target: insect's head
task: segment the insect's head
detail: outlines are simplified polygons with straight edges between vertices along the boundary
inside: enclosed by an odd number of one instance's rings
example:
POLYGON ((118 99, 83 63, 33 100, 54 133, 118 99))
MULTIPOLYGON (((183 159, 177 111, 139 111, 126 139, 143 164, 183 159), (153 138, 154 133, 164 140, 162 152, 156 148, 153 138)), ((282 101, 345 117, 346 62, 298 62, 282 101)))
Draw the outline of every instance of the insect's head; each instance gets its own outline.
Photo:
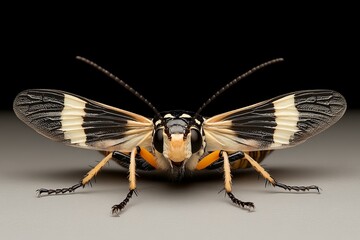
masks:
POLYGON ((189 114, 182 112, 174 112, 165 114, 162 119, 154 119, 154 124, 155 126, 153 136, 153 145, 156 151, 160 153, 167 159, 171 161, 173 165, 182 165, 183 162, 191 157, 191 155, 199 151, 203 146, 203 139, 201 131, 202 118, 200 117, 193 122, 192 118, 189 114))

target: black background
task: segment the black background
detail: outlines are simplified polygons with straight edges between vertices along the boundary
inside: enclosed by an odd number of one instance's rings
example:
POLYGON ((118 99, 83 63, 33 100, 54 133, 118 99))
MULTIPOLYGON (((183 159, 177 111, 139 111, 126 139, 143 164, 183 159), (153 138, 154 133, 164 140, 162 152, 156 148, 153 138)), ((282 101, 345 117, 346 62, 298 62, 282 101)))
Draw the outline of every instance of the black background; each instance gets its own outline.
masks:
POLYGON ((216 11, 194 10, 184 8, 153 12, 146 10, 129 9, 114 10, 112 6, 103 6, 90 12, 84 10, 62 11, 44 11, 38 10, 29 14, 14 12, 11 19, 3 23, 3 45, 2 92, 1 110, 8 110, 12 109, 12 102, 18 92, 28 88, 47 88, 60 89, 114 106, 151 117, 153 113, 147 106, 115 82, 91 67, 75 59, 78 54, 88 58, 109 70, 130 85, 156 106, 159 111, 178 109, 195 111, 213 94, 226 83, 253 67, 271 59, 282 57, 285 61, 265 68, 243 80, 221 95, 205 109, 202 114, 207 116, 248 105, 289 92, 304 89, 328 88, 336 90, 343 94, 347 100, 350 109, 358 109, 360 105, 356 84, 359 80, 358 67, 358 28, 356 16, 351 13, 351 7, 335 7, 330 10, 320 8, 312 11, 298 9, 298 14, 293 8, 276 12, 268 11, 266 16, 259 12, 249 17, 239 18, 247 10, 231 13, 216 11))

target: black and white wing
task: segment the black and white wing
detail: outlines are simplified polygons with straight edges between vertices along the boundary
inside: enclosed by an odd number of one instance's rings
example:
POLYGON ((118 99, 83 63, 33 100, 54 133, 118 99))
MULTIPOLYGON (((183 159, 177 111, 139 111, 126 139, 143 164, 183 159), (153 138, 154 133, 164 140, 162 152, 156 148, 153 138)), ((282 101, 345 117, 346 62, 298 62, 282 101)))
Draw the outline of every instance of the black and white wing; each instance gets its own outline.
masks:
POLYGON ((293 146, 303 142, 313 136, 328 128, 339 120, 345 112, 347 107, 345 98, 339 93, 331 90, 304 90, 284 95, 243 108, 238 109, 214 116, 205 120, 203 124, 203 128, 205 133, 208 151, 218 150, 235 151, 252 151, 278 149, 293 146))
POLYGON ((113 150, 129 152, 136 146, 141 146, 146 147, 151 146, 151 137, 153 129, 153 123, 150 119, 134 113, 113 107, 72 94, 57 90, 39 89, 26 90, 18 94, 14 101, 13 106, 14 111, 18 117, 20 119, 39 133, 55 141, 59 141, 72 146, 98 150, 115 151, 113 150))

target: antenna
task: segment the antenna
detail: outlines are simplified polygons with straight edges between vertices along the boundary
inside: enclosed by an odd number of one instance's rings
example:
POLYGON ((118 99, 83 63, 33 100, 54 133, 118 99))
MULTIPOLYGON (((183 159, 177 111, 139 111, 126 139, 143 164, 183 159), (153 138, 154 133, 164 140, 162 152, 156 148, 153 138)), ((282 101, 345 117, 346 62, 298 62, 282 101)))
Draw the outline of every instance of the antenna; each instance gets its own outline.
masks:
POLYGON ((238 82, 242 79, 263 68, 272 64, 280 62, 284 60, 283 58, 277 58, 272 60, 271 60, 254 67, 243 74, 239 76, 224 86, 214 94, 205 102, 203 104, 196 112, 193 118, 194 119, 196 118, 205 107, 217 97, 232 86, 238 82))
POLYGON ((184 137, 185 139, 186 135, 190 132, 190 127, 195 120, 199 115, 202 110, 217 97, 232 86, 238 82, 242 79, 263 68, 272 64, 280 62, 284 60, 283 58, 278 58, 271 60, 254 67, 243 74, 234 79, 224 86, 214 94, 205 102, 202 105, 196 112, 193 116, 188 127, 185 132, 184 137))
POLYGON ((122 80, 107 70, 97 64, 86 58, 80 56, 76 56, 76 60, 77 59, 86 63, 103 73, 110 78, 114 80, 141 100, 150 107, 161 120, 163 123, 163 118, 159 112, 153 105, 151 102, 150 102, 145 98, 138 92, 122 80))

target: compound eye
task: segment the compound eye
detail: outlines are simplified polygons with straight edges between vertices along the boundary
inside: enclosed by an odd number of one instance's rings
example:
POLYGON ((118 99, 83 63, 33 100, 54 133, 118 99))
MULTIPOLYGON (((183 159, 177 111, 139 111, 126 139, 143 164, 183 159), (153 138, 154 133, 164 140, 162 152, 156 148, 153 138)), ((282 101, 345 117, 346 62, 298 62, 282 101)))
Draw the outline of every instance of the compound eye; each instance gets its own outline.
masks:
POLYGON ((192 153, 195 153, 199 151, 202 145, 202 137, 200 133, 197 129, 191 129, 191 145, 192 153))
POLYGON ((163 129, 157 129, 153 137, 153 144, 156 150, 161 153, 163 152, 163 129))

